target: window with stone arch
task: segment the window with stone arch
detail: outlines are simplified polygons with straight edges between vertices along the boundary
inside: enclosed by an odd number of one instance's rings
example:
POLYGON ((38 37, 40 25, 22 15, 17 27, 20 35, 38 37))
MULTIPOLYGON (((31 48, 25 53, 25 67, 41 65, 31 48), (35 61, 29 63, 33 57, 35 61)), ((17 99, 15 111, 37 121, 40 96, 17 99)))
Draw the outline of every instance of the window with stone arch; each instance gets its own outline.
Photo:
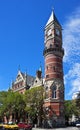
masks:
POLYGON ((54 86, 52 88, 52 98, 57 98, 57 88, 58 87, 54 86))
POLYGON ((50 44, 50 48, 52 48, 52 44, 50 44))

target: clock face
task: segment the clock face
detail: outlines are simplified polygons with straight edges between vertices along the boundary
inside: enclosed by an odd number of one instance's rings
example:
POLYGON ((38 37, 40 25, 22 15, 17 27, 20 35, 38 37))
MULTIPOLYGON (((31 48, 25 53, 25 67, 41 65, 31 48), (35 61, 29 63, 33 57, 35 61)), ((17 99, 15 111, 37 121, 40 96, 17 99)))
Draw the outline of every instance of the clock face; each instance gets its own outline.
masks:
POLYGON ((47 33, 49 37, 50 34, 51 36, 51 29, 49 29, 47 33))
POLYGON ((56 33, 59 37, 60 33, 59 29, 56 29, 56 33))

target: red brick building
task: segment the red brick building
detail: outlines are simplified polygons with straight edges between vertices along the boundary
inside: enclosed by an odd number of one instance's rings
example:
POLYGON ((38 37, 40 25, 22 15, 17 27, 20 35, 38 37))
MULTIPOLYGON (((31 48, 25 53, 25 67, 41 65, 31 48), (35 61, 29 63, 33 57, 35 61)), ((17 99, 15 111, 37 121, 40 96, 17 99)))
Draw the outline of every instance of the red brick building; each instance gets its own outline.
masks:
POLYGON ((45 39, 44 41, 45 47, 43 52, 44 56, 45 64, 45 76, 43 81, 42 77, 42 73, 39 69, 36 74, 36 78, 33 77, 22 73, 23 72, 19 71, 18 72, 16 79, 13 83, 12 85, 12 89, 14 92, 18 91, 20 93, 24 93, 27 89, 32 88, 38 86, 44 85, 46 95, 46 99, 44 101, 44 109, 46 117, 46 121, 49 126, 51 125, 52 126, 56 125, 60 126, 65 124, 64 111, 64 88, 63 71, 63 63, 64 49, 62 47, 62 28, 53 11, 52 11, 51 15, 45 27, 45 39))
POLYGON ((49 111, 48 115, 49 121, 50 119, 52 123, 56 122, 56 125, 63 125, 65 124, 64 115, 64 88, 63 71, 63 63, 64 49, 62 47, 62 28, 53 11, 52 11, 51 15, 45 27, 45 40, 44 42, 45 46, 43 54, 44 54, 45 64, 45 83, 44 85, 46 93, 46 97, 44 105, 44 108, 49 111))
POLYGON ((18 92, 22 94, 24 94, 24 92, 32 86, 35 78, 34 77, 29 75, 25 73, 23 73, 19 70, 16 78, 14 82, 12 82, 12 88, 13 92, 18 92))

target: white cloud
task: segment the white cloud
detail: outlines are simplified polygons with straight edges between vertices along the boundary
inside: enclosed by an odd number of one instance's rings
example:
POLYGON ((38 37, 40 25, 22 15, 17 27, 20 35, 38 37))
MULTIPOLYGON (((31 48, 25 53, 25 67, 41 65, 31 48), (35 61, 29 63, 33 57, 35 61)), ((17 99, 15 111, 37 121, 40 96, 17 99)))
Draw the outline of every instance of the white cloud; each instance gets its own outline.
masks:
POLYGON ((66 78, 71 77, 72 78, 79 77, 80 79, 80 63, 75 63, 71 69, 70 71, 69 69, 67 76, 66 74, 66 78))
POLYGON ((72 92, 73 93, 76 91, 80 91, 80 8, 77 8, 79 9, 75 9, 77 10, 71 14, 67 19, 67 22, 64 24, 63 29, 64 27, 63 34, 63 47, 65 51, 64 59, 64 63, 70 66, 69 70, 67 70, 65 77, 64 75, 64 80, 66 88, 66 89, 68 88, 69 89, 67 94, 65 95, 72 96, 72 92))
POLYGON ((69 95, 69 96, 73 94, 74 92, 79 91, 80 91, 80 63, 75 63, 73 66, 68 72, 65 76, 65 81, 67 86, 68 85, 70 87, 69 92, 67 95, 69 95))
POLYGON ((63 31, 63 46, 65 50, 64 62, 70 61, 70 63, 74 63, 75 62, 79 59, 80 59, 80 8, 78 8, 75 12, 70 15, 72 16, 69 16, 67 22, 66 21, 65 25, 63 25, 64 30, 63 31), (76 60, 75 58, 76 56, 76 60))

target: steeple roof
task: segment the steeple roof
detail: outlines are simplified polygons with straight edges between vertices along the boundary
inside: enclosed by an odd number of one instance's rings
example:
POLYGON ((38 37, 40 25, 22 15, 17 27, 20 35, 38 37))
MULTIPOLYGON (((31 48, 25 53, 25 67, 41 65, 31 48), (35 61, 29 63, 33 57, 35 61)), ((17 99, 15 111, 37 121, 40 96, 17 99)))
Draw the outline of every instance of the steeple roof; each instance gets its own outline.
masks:
POLYGON ((61 26, 55 15, 56 14, 52 11, 47 23, 46 26, 50 24, 51 22, 55 21, 56 22, 61 26))

